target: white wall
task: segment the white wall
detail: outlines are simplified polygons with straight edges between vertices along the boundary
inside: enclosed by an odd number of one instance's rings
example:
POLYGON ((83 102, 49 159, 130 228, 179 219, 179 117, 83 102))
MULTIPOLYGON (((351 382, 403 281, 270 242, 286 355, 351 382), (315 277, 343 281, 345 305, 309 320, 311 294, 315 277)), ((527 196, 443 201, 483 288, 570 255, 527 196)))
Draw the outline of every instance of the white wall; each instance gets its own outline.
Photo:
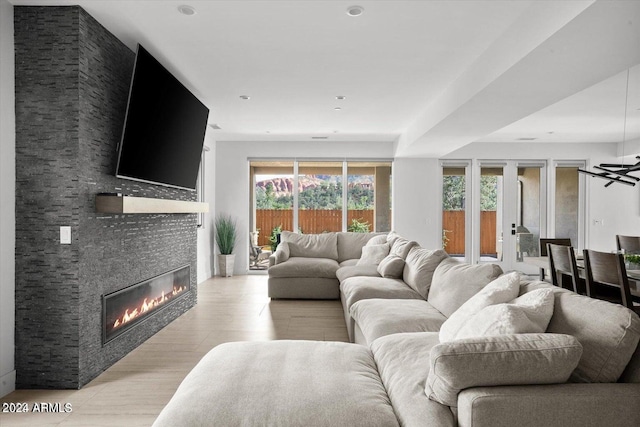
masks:
MULTIPOLYGON (((640 182, 633 187, 619 184, 613 184, 605 189, 604 185, 607 181, 593 177, 589 182, 587 203, 588 219, 588 248, 596 250, 607 251, 615 249, 615 234, 632 235, 640 235, 640 182), (595 225, 594 220, 600 220, 601 225, 595 225)), ((613 153, 609 155, 598 156, 593 158, 591 165, 596 165, 603 162, 610 163, 620 162, 620 158, 613 153)), ((632 156, 625 156, 625 163, 635 163, 636 159, 632 156)))
POLYGON ((4 396, 15 389, 15 376, 14 353, 15 339, 14 335, 15 325, 15 194, 15 150, 14 65, 13 6, 5 0, 0 0, 0 396, 4 396))
POLYGON ((197 283, 200 283, 213 276, 213 247, 214 243, 213 236, 213 212, 215 203, 215 176, 214 172, 215 166, 215 141, 213 137, 213 131, 208 127, 205 139, 205 146, 210 150, 205 152, 204 158, 205 170, 205 174, 204 178, 205 184, 204 201, 209 203, 209 213, 204 213, 204 218, 203 227, 199 228, 197 232, 197 283))
POLYGON ((351 158, 357 159, 374 158, 381 158, 392 159, 393 147, 391 143, 369 142, 318 142, 314 141, 296 142, 263 142, 216 142, 215 173, 216 188, 214 213, 227 213, 236 217, 240 232, 238 244, 234 252, 236 256, 234 274, 247 274, 249 267, 249 219, 250 211, 249 192, 250 188, 248 158, 271 158, 275 159, 292 158, 330 158, 334 159, 351 158))
POLYGON ((442 212, 440 199, 441 189, 441 169, 438 159, 428 158, 396 158, 394 162, 392 182, 393 186, 392 192, 393 202, 393 229, 410 240, 415 240, 422 246, 428 248, 440 248, 442 244, 441 227, 442 212))

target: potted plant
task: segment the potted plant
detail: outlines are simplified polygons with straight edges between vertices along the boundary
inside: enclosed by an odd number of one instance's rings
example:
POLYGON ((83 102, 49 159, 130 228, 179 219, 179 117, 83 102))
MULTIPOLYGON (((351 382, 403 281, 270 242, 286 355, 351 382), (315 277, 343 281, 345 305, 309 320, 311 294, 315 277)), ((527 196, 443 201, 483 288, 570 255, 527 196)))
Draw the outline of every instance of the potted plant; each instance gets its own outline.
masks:
POLYGON ((278 225, 272 229, 271 236, 270 234, 269 240, 271 248, 272 253, 276 253, 275 252, 279 243, 279 235, 281 234, 282 230, 282 225, 278 225))
POLYGON ((225 277, 230 277, 233 275, 235 256, 233 252, 236 243, 237 235, 237 225, 236 220, 227 214, 220 214, 216 216, 214 224, 215 232, 215 239, 219 250, 218 259, 218 264, 220 272, 220 276, 225 277))

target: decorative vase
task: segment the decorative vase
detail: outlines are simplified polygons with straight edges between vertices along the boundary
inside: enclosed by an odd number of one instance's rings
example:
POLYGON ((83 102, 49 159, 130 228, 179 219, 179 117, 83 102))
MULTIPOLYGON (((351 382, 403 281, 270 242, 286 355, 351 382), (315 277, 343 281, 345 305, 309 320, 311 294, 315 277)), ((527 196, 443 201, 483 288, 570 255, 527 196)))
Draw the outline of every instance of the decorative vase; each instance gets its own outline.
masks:
POLYGON ((235 258, 235 254, 224 255, 222 254, 218 254, 218 265, 221 277, 232 277, 233 275, 235 258))

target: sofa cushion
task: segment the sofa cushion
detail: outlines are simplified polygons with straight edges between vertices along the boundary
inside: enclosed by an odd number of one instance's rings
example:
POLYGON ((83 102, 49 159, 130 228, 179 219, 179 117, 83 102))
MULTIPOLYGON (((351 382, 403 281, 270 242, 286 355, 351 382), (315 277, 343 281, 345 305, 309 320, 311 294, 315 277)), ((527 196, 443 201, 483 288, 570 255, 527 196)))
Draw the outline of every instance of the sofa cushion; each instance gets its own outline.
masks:
POLYGON ((304 277, 327 278, 336 278, 336 272, 340 266, 334 259, 320 258, 293 257, 283 263, 277 264, 269 268, 269 277, 286 278, 304 277))
POLYGON ((377 277, 350 277, 340 283, 340 290, 343 295, 343 300, 346 305, 344 309, 349 310, 354 303, 360 300, 373 298, 394 299, 422 299, 421 295, 406 285, 402 280, 377 277))
POLYGON ((424 332, 422 333, 402 333, 384 336, 374 341, 371 345, 378 371, 387 391, 397 417, 402 426, 423 426, 436 427, 457 426, 452 411, 447 407, 429 399, 424 391, 430 367, 428 362, 431 348, 438 343, 438 333, 424 332))
POLYGON ((402 258, 402 259, 406 259, 410 251, 413 247, 419 245, 414 241, 410 241, 407 239, 397 235, 394 235, 388 242, 390 245, 390 253, 398 256, 402 258))
POLYGON ((445 251, 441 249, 433 250, 425 249, 418 246, 413 246, 406 258, 406 262, 403 272, 403 279, 406 284, 422 295, 423 299, 427 299, 433 276, 435 270, 442 260, 448 257, 445 251))
POLYGON ((517 297, 519 292, 519 273, 513 272, 504 275, 496 279, 490 283, 468 300, 445 321, 442 326, 439 334, 441 343, 453 340, 466 321, 473 315, 488 306, 510 301, 517 297))
POLYGON ((476 337, 510 334, 544 333, 553 314, 554 298, 552 289, 537 289, 522 295, 507 303, 492 305, 486 307, 470 317, 462 326, 455 335, 455 340, 476 337))
POLYGON ((372 238, 381 235, 385 239, 380 243, 386 243, 386 234, 374 233, 337 232, 339 233, 335 233, 337 237, 337 252, 338 254, 336 259, 340 262, 350 259, 359 259, 361 256, 362 247, 366 245, 372 238))
POLYGON ((382 277, 398 279, 401 278, 404 270, 405 262, 402 258, 394 254, 390 254, 381 261, 377 267, 377 271, 382 277))
POLYGON ((508 385, 553 384, 566 382, 577 365, 582 353, 582 347, 576 338, 568 335, 539 333, 541 334, 527 334, 505 335, 477 338, 471 338, 435 345, 430 352, 430 368, 426 383, 425 393, 431 399, 448 406, 457 407, 458 392, 469 387, 508 385))
POLYGON ((312 234, 300 234, 283 230, 281 240, 288 243, 291 257, 324 258, 338 260, 337 237, 336 233, 312 234))
POLYGON ((339 263, 340 267, 356 266, 357 264, 358 259, 349 259, 339 263))
POLYGON ((353 304, 350 309, 351 316, 358 325, 368 344, 380 337, 396 333, 409 332, 437 332, 442 324, 447 319, 440 312, 431 306, 428 302, 421 299, 397 299, 393 300, 376 298, 361 300, 353 304))
POLYGON ((378 265, 389 253, 390 248, 388 244, 384 243, 379 245, 365 245, 362 249, 362 254, 356 265, 378 265))
POLYGON ((281 341, 224 343, 209 351, 183 381, 175 394, 154 423, 154 427, 199 426, 315 426, 322 425, 345 426, 397 426, 398 422, 384 387, 380 379, 372 353, 366 347, 340 342, 296 341, 281 341))
POLYGON ((549 333, 567 334, 576 337, 583 347, 583 355, 571 378, 575 382, 616 382, 625 369, 638 345, 640 338, 640 319, 637 314, 619 304, 615 304, 587 297, 549 284, 545 282, 536 281, 523 283, 520 290, 521 294, 540 288, 549 288, 553 290, 555 298, 554 307, 554 312, 547 329, 549 333))
POLYGON ((342 263, 340 268, 336 272, 336 276, 340 282, 346 280, 347 278, 359 276, 376 277, 381 277, 377 270, 378 266, 374 265, 355 265, 343 266, 342 263))
POLYGON ((434 272, 432 281, 428 296, 428 301, 443 314, 448 317, 460 307, 465 302, 489 283, 498 277, 503 273, 502 269, 496 264, 470 264, 458 261, 454 258, 445 258, 437 267, 434 272))

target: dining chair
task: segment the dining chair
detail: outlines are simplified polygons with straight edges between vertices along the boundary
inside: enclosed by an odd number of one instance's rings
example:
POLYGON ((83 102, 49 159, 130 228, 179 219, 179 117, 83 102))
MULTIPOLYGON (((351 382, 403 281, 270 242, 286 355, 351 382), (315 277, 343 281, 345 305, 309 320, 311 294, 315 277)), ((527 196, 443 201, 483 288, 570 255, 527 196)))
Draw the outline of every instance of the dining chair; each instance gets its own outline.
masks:
MULTIPOLYGON (((539 241, 540 248, 539 253, 542 258, 548 256, 547 247, 548 243, 559 245, 567 246, 571 246, 571 238, 540 238, 539 241)), ((545 270, 542 268, 540 268, 540 280, 545 280, 545 270)))
POLYGON ((577 293, 582 294, 586 293, 586 287, 585 280, 580 277, 575 255, 574 248, 569 246, 547 243, 547 250, 551 272, 552 284, 564 288, 570 289, 577 293), (565 282, 568 277, 572 278, 570 288, 565 282))
POLYGON ((547 244, 550 243, 555 245, 570 246, 572 245, 570 238, 540 238, 540 256, 548 256, 547 248, 547 244))
POLYGON ((616 235, 616 241, 618 250, 623 250, 628 253, 640 253, 640 236, 630 236, 616 235))
POLYGON ((624 258, 622 254, 618 253, 610 253, 584 249, 584 257, 587 295, 593 298, 603 299, 613 302, 619 303, 640 314, 640 306, 634 305, 630 290, 628 278, 624 262, 624 258))

